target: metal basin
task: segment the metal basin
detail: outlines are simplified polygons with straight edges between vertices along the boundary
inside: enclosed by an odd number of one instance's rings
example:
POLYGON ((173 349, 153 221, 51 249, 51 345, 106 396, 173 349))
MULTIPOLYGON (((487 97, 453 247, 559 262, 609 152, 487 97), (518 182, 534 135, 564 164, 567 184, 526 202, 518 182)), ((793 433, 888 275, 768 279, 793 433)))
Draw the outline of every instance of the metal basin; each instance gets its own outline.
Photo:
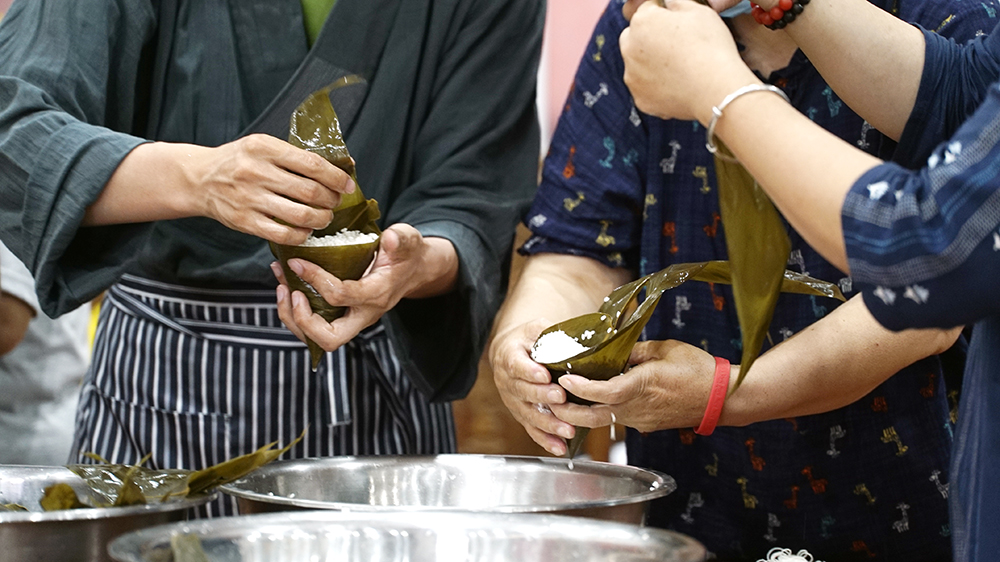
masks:
POLYGON ((149 505, 42 512, 39 503, 47 486, 58 483, 69 483, 85 503, 89 497, 88 489, 77 475, 63 467, 49 467, 0 465, 0 504, 15 503, 34 511, 24 512, 0 512, 0 558, 5 562, 103 562, 112 560, 107 553, 107 544, 121 534, 142 528, 184 520, 189 508, 208 502, 215 495, 192 499, 181 499, 149 505))
POLYGON ((240 513, 247 514, 300 509, 323 509, 374 512, 399 511, 443 511, 513 513, 555 513, 643 525, 650 501, 673 491, 677 486, 671 477, 654 471, 606 463, 555 458, 476 455, 344 457, 277 461, 264 466, 242 479, 219 489, 236 497, 240 513))
POLYGON ((414 513, 410 512, 360 513, 315 511, 231 517, 156 527, 124 535, 113 542, 109 549, 112 557, 121 562, 162 562, 172 560, 171 539, 183 537, 188 545, 196 537, 209 562, 337 562, 354 561, 377 562, 555 562, 567 560, 578 562, 695 562, 705 560, 705 548, 693 539, 670 531, 590 519, 553 515, 439 512, 414 513))

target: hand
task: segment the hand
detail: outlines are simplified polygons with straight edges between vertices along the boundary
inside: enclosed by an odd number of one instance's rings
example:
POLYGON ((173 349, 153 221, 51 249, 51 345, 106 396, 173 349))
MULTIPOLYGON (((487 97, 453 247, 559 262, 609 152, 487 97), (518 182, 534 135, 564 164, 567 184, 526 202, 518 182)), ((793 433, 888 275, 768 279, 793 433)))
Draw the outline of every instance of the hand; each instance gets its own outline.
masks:
MULTIPOLYGON (((630 20, 640 5, 648 1, 652 2, 658 6, 665 7, 665 0, 627 0, 623 6, 623 14, 626 19, 630 20)), ((741 0, 706 0, 709 6, 718 13, 720 13, 739 4, 741 0)), ((761 0, 762 2, 767 3, 768 0, 761 0)), ((762 3, 756 2, 759 6, 762 3)))
POLYGON ((688 0, 667 0, 666 9, 658 7, 655 2, 647 2, 638 7, 629 26, 621 33, 620 46, 625 64, 624 80, 640 110, 659 117, 701 121, 704 125, 710 120, 712 107, 720 103, 725 96, 743 85, 760 82, 742 61, 730 32, 720 17, 712 9, 688 0))
POLYGON ((326 228, 332 218, 332 210, 340 203, 340 193, 351 193, 356 188, 350 176, 318 155, 295 147, 274 137, 260 134, 245 137, 218 147, 195 152, 197 165, 189 167, 193 176, 188 181, 201 198, 201 214, 214 219, 228 227, 281 244, 300 245, 316 229, 326 228))
POLYGON ((458 260, 454 247, 448 240, 441 238, 424 238, 412 225, 396 224, 385 230, 381 235, 379 251, 369 271, 360 280, 340 280, 317 265, 301 259, 290 259, 288 265, 299 277, 314 287, 330 305, 349 307, 345 315, 331 323, 313 312, 304 294, 297 291, 291 295, 281 268, 276 262, 272 264, 272 269, 279 282, 277 294, 279 318, 303 342, 308 337, 327 351, 335 350, 349 341, 365 328, 375 323, 403 298, 422 298, 446 293, 452 289, 457 278, 458 260))
POLYGON ((612 412, 617 422, 644 432, 687 427, 697 427, 702 419, 714 377, 715 361, 711 355, 697 347, 674 340, 637 343, 628 361, 633 367, 623 374, 606 381, 593 381, 581 376, 570 374, 559 377, 558 383, 569 392, 581 398, 598 403, 592 406, 585 406, 569 403, 551 406, 552 411, 559 419, 577 426, 594 428, 610 425, 612 412))
POLYGON ((533 440, 553 455, 560 456, 566 453, 566 445, 563 438, 569 439, 575 435, 575 427, 556 418, 551 412, 538 405, 552 406, 564 403, 567 398, 562 388, 551 382, 550 371, 530 358, 531 347, 545 328, 551 325, 547 320, 541 319, 517 326, 495 336, 489 348, 489 360, 493 371, 495 383, 502 400, 515 419, 522 425, 533 440))

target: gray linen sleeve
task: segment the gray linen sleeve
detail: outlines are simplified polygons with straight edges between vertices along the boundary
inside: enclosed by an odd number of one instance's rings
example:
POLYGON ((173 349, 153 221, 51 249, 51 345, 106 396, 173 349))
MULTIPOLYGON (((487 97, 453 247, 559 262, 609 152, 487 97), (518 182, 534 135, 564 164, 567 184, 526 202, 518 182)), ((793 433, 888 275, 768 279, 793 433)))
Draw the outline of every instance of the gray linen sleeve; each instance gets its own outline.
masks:
POLYGON ((122 159, 144 140, 129 134, 135 121, 136 94, 143 48, 155 28, 153 8, 147 3, 134 1, 84 0, 73 2, 35 0, 15 3, 0 28, 0 143, 0 238, 35 275, 41 307, 52 317, 74 309, 103 290, 117 277, 120 267, 135 251, 136 239, 148 227, 141 225, 89 228, 79 227, 86 209, 99 195, 122 159))

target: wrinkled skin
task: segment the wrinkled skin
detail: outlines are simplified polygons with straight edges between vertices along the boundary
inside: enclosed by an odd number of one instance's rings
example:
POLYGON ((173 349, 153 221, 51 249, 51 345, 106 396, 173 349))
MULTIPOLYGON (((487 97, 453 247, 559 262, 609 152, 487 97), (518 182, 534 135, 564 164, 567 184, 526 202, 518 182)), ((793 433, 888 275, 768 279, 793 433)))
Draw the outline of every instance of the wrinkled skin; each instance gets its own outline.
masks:
POLYGON ((280 284, 276 290, 279 318, 301 340, 311 339, 327 351, 335 350, 354 338, 360 331, 374 324, 403 298, 420 298, 442 294, 451 289, 457 276, 457 256, 450 242, 442 238, 425 238, 412 226, 400 223, 390 226, 382 234, 378 253, 370 268, 361 279, 343 281, 328 273, 316 264, 300 259, 290 259, 287 264, 300 277, 316 289, 330 305, 348 307, 346 315, 330 323, 313 312, 305 295, 300 292, 290 292, 280 266, 275 262, 270 266, 280 284))

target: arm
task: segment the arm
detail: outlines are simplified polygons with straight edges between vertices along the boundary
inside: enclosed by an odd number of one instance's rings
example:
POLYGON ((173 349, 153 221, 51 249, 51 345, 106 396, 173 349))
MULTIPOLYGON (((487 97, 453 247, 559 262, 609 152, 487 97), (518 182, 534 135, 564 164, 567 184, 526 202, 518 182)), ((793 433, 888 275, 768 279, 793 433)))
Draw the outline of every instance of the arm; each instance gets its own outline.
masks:
POLYGON ((5 355, 14 349, 22 340, 27 330, 29 324, 35 314, 33 309, 18 298, 6 292, 0 292, 0 356, 5 355))
POLYGON ((514 417, 537 443, 553 454, 562 455, 567 450, 563 438, 571 438, 575 431, 572 426, 537 408, 537 404, 559 404, 567 400, 564 391, 552 382, 548 370, 531 359, 530 348, 542 330, 554 323, 597 310, 607 294, 617 287, 631 280, 632 276, 627 270, 609 267, 589 258, 554 254, 538 254, 528 258, 520 277, 497 317, 495 335, 488 352, 496 385, 503 401, 514 417))
MULTIPOLYGON (((757 422, 827 412, 850 404, 866 395, 888 378, 910 364, 948 349, 960 335, 960 328, 949 330, 926 329, 892 332, 881 326, 867 309, 859 295, 824 318, 762 355, 754 365, 754 375, 746 379, 738 391, 727 397, 719 425, 742 426, 757 422)), ((623 375, 607 381, 591 381, 575 375, 563 375, 558 382, 568 391, 603 405, 586 407, 568 403, 551 407, 560 419, 573 424, 590 427, 609 425, 612 411, 619 422, 642 431, 698 426, 703 415, 714 372, 714 360, 698 348, 674 341, 639 343, 630 360, 636 365, 623 375)), ((738 375, 739 365, 731 367, 731 385, 738 375)))
POLYGON ((353 191, 353 183, 347 174, 319 156, 267 135, 253 135, 213 148, 177 143, 148 143, 139 145, 122 160, 97 198, 86 209, 81 226, 100 226, 127 223, 139 223, 199 216, 211 218, 235 230, 255 235, 280 244, 300 244, 315 230, 328 225, 341 193, 353 191))
POLYGON ((0 229, 3 239, 34 273, 44 310, 52 316, 74 309, 115 280, 140 251, 154 220, 203 215, 233 228, 278 241, 303 240, 311 226, 326 226, 330 212, 309 206, 329 208, 346 187, 346 174, 275 139, 249 138, 216 148, 148 142, 129 133, 147 118, 142 86, 153 65, 148 56, 157 36, 156 10, 152 3, 87 0, 71 3, 24 2, 13 5, 0 29, 0 177, 4 178, 4 196, 0 201, 0 224, 20 226, 0 229), (270 217, 276 216, 298 227, 280 225, 270 217))
POLYGON ((32 319, 38 314, 37 301, 34 296, 34 285, 30 274, 20 261, 0 242, 0 278, 3 282, 0 292, 0 356, 7 354, 21 342, 32 319))
MULTIPOLYGON (((776 95, 762 92, 748 94, 735 99, 718 121, 715 131, 765 189, 785 217, 829 262, 847 272, 847 262, 840 222, 839 209, 850 186, 866 171, 879 164, 880 160, 864 153, 816 125, 776 95)), ((640 109, 658 116, 697 120, 706 126, 712 117, 712 107, 742 86, 761 83, 741 60, 729 31, 713 11, 692 2, 675 0, 668 3, 669 10, 656 8, 650 2, 641 6, 620 39, 622 55, 625 60, 625 80, 640 109), (656 56, 680 49, 690 56, 656 56), (672 87, 662 88, 666 76, 672 87), (704 73, 704 68, 715 68, 713 73, 704 73), (663 33, 664 28, 677 33, 663 33), (702 48, 689 48, 696 43, 702 48)))
MULTIPOLYGON (((877 129, 893 139, 898 140, 914 106, 924 65, 924 37, 919 29, 864 0, 812 0, 792 24, 783 30, 790 35, 837 93, 849 106, 877 129), (892 87, 872 87, 877 84, 892 84, 892 87)), ((777 0, 762 0, 760 5, 766 10, 778 5, 777 0)))

